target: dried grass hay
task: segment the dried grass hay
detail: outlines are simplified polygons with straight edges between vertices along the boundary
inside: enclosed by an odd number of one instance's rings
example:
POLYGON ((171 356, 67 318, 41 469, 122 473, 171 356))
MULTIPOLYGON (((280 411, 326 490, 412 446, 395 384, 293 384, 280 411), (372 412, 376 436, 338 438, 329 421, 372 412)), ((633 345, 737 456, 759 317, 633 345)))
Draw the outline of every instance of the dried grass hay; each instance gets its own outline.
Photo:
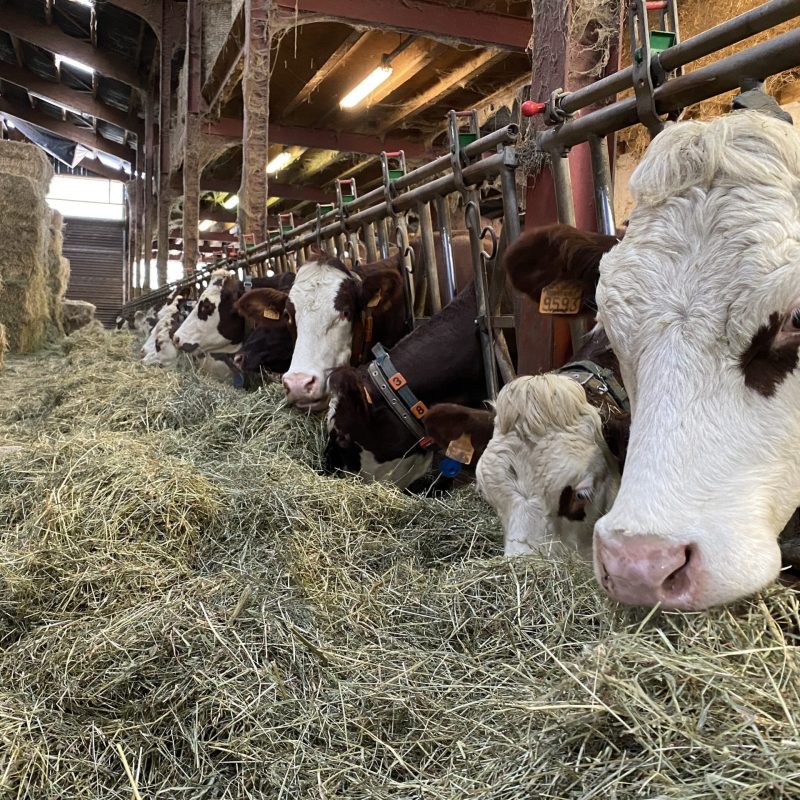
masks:
POLYGON ((0 391, 0 796, 20 798, 330 798, 420 800, 551 798, 780 798, 800 794, 800 609, 795 592, 780 586, 736 607, 695 614, 624 613, 600 595, 588 570, 575 562, 500 558, 500 524, 469 488, 443 500, 403 495, 391 488, 319 475, 323 423, 283 408, 280 390, 272 386, 248 395, 206 380, 191 369, 169 372, 136 364, 134 336, 85 329, 36 356, 12 358, 0 391))

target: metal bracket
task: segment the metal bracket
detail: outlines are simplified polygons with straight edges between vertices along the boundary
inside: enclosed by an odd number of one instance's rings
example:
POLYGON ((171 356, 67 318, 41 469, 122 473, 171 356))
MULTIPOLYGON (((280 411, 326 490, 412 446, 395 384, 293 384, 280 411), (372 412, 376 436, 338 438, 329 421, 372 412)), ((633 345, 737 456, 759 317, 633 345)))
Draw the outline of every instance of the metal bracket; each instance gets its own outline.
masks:
POLYGON ((664 124, 657 112, 654 96, 655 87, 652 69, 653 56, 651 52, 646 4, 644 0, 631 0, 629 7, 629 25, 631 40, 631 51, 633 58, 633 83, 639 120, 648 129, 651 139, 663 130, 664 124))
POLYGON ((463 196, 467 191, 463 178, 463 168, 471 162, 463 151, 459 135, 459 118, 467 118, 469 122, 468 134, 477 137, 479 133, 478 116, 476 110, 457 112, 451 109, 448 113, 448 134, 450 146, 450 159, 457 192, 458 190, 463 196))

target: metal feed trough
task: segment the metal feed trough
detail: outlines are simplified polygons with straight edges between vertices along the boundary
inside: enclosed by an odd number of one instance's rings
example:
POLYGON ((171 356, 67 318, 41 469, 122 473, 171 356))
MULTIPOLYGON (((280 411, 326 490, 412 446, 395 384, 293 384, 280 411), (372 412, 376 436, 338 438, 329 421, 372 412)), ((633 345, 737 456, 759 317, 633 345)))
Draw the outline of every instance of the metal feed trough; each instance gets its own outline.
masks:
MULTIPOLYGON (((516 176, 518 127, 513 123, 485 136, 478 136, 476 113, 451 111, 448 116, 449 153, 407 173, 403 153, 382 153, 383 184, 360 197, 352 180, 337 183, 337 204, 318 208, 315 218, 296 227, 282 223, 269 240, 236 257, 221 260, 193 275, 138 298, 124 306, 122 314, 162 303, 175 290, 196 297, 207 284, 210 272, 221 267, 237 270, 241 276, 297 269, 309 256, 309 247, 317 246, 353 265, 364 259, 369 262, 388 257, 392 243, 402 252, 408 270, 425 269, 427 280, 426 298, 412 298, 410 275, 406 275, 409 318, 424 307, 432 314, 453 298, 455 278, 447 197, 455 192, 463 198, 476 292, 488 397, 495 398, 500 384, 514 377, 502 329, 519 326, 519 314, 499 315, 505 277, 498 268, 506 246, 520 234, 516 176), (482 228, 478 189, 487 182, 500 183, 504 224, 499 239, 491 228, 482 228), (408 231, 408 212, 418 215, 423 264, 413 264, 408 231), (440 298, 433 231, 439 232, 444 258, 444 296, 440 298), (488 252, 483 245, 488 236, 492 240, 488 252)), ((681 43, 677 28, 676 0, 632 0, 627 4, 634 64, 573 93, 555 91, 546 102, 527 104, 526 112, 543 115, 548 127, 534 134, 537 149, 550 156, 559 222, 576 224, 567 154, 572 145, 589 142, 598 231, 615 234, 611 170, 605 136, 641 122, 653 136, 685 107, 734 89, 758 87, 767 77, 800 65, 800 27, 685 75, 680 73, 684 65, 800 16, 800 0, 774 0, 681 43), (632 87, 635 94, 575 119, 575 112, 632 87), (648 12, 660 12, 660 30, 649 30, 648 12)))

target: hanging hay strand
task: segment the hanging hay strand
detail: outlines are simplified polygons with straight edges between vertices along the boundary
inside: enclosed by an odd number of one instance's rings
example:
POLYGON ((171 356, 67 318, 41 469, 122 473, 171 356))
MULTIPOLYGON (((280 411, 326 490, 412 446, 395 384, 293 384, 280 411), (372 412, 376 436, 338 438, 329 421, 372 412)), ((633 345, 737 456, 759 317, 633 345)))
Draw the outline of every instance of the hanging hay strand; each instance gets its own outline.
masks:
POLYGON ((3 243, 0 253, 0 274, 2 281, 0 288, 0 319, 5 325, 9 349, 13 352, 34 352, 44 344, 50 319, 51 303, 48 288, 47 250, 49 242, 49 210, 44 198, 52 175, 52 169, 43 152, 34 145, 0 140, 0 239, 3 243))
POLYGON ((797 654, 800 614, 796 593, 779 586, 734 607, 695 614, 626 612, 602 597, 587 566, 567 560, 501 559, 501 528, 488 507, 468 488, 443 499, 406 496, 389 487, 321 476, 323 422, 286 409, 275 387, 248 395, 207 381, 190 368, 169 372, 135 364, 135 337, 86 329, 34 356, 12 358, 0 394, 0 797, 41 798, 352 798, 510 800, 520 798, 782 798, 800 793, 800 665, 797 654))

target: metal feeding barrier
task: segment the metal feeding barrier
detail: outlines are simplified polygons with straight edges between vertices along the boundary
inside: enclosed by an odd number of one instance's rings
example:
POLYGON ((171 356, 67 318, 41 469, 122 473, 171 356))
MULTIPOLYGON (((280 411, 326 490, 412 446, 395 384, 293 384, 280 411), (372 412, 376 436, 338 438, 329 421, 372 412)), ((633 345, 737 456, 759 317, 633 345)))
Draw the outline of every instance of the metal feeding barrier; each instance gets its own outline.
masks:
MULTIPOLYGON (((389 257, 395 246, 404 259, 409 318, 418 323, 448 303, 455 294, 456 277, 448 196, 456 193, 462 201, 477 299, 477 317, 489 398, 496 397, 499 385, 515 377, 503 330, 513 328, 519 333, 519 314, 500 314, 506 278, 500 266, 504 249, 520 235, 520 222, 516 173, 519 126, 513 123, 480 137, 476 112, 448 112, 448 153, 408 172, 403 151, 381 154, 382 184, 360 196, 354 179, 336 181, 336 204, 318 206, 315 217, 295 227, 291 215, 282 215, 269 240, 129 302, 122 310, 123 315, 164 302, 173 292, 196 296, 206 287, 211 271, 223 267, 239 271, 240 277, 298 269, 309 257, 314 245, 353 266, 389 257), (491 226, 482 226, 479 191, 488 181, 499 185, 504 219, 499 237, 491 226), (422 264, 414 264, 414 249, 410 248, 409 213, 416 214, 422 264), (424 270, 427 289, 423 297, 413 297, 412 270, 424 270), (443 257, 441 294, 435 248, 436 232, 443 257)), ((524 116, 542 115, 546 126, 533 134, 536 149, 549 156, 555 188, 558 221, 575 225, 571 178, 567 156, 570 148, 585 141, 589 146, 598 230, 614 235, 613 186, 606 136, 641 122, 653 137, 687 106, 738 88, 753 88, 773 74, 800 66, 800 26, 687 74, 681 72, 685 65, 800 16, 800 0, 773 0, 685 41, 679 41, 676 0, 630 0, 627 6, 633 65, 573 92, 555 91, 543 102, 528 101, 521 106, 524 116), (576 118, 578 111, 630 88, 634 94, 576 118), (658 28, 649 27, 650 13, 658 13, 658 28)))

